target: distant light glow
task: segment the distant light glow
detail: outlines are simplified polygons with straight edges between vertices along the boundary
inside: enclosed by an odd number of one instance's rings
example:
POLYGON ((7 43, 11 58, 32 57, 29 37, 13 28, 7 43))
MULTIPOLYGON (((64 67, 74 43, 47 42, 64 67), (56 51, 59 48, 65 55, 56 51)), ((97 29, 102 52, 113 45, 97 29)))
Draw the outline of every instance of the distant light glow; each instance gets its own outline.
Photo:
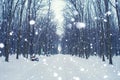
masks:
POLYGON ((56 32, 59 36, 63 36, 62 35, 64 32, 63 23, 64 23, 63 10, 66 4, 64 0, 52 0, 51 6, 53 7, 51 7, 54 12, 55 16, 55 18, 54 18, 57 23, 57 32, 56 32))
POLYGON ((62 49, 60 44, 59 46, 58 44, 58 49, 59 53, 60 53, 62 49))

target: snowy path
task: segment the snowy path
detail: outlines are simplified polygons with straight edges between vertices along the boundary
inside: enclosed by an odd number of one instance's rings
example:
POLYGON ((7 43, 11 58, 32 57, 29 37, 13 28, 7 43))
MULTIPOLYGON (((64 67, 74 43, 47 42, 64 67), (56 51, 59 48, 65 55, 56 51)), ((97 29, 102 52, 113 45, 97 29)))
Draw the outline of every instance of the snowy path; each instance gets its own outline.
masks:
POLYGON ((57 55, 49 57, 40 57, 40 61, 38 62, 34 62, 27 60, 26 60, 22 58, 20 60, 10 59, 12 60, 8 63, 5 63, 3 60, 3 58, 0 58, 0 80, 120 80, 120 62, 119 64, 120 57, 115 57, 114 60, 115 61, 117 60, 116 64, 114 61, 114 66, 112 66, 106 63, 101 61, 101 59, 94 57, 90 57, 90 59, 86 60, 87 59, 82 59, 77 57, 73 57, 68 55, 64 55, 58 54, 60 55, 57 55))

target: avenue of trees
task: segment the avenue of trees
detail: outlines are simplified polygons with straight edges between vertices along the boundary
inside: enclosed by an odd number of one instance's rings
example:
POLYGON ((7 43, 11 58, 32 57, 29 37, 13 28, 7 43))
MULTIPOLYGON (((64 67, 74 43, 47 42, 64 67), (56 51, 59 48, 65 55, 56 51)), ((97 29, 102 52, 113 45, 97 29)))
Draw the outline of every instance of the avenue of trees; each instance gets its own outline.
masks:
POLYGON ((55 15, 53 10, 51 8, 51 4, 52 0, 0 0, 0 43, 4 43, 4 47, 2 50, 0 47, 0 56, 5 56, 5 61, 9 62, 9 55, 14 54, 16 54, 16 59, 19 59, 19 55, 23 55, 24 57, 28 58, 28 55, 38 54, 41 55, 46 55, 48 56, 52 54, 58 54, 58 45, 61 45, 62 50, 61 51, 62 54, 68 54, 77 56, 88 59, 90 55, 95 55, 100 57, 103 61, 106 61, 106 56, 109 61, 110 64, 113 64, 112 59, 113 55, 120 55, 120 5, 120 0, 64 0, 66 4, 66 6, 64 9, 64 23, 63 25, 64 29, 64 33, 61 40, 58 38, 60 38, 56 33, 57 28, 57 24, 54 20, 55 15))
POLYGON ((4 49, 0 49, 1 53, 0 55, 3 56, 5 56, 5 61, 9 61, 9 55, 12 54, 16 54, 16 59, 19 59, 19 55, 21 55, 21 53, 24 57, 28 58, 28 54, 32 55, 33 54, 47 54, 45 55, 54 54, 52 53, 56 54, 57 52, 57 45, 58 37, 56 34, 56 25, 53 21, 54 15, 52 14, 53 12, 51 9, 51 0, 0 0, 0 38, 0 42, 3 43, 4 43, 4 49))
POLYGON ((66 0, 67 4, 66 11, 64 14, 66 20, 65 25, 65 32, 64 36, 62 40, 62 53, 67 54, 75 55, 81 57, 85 57, 87 60, 90 55, 97 55, 101 57, 104 62, 105 60, 105 55, 108 59, 110 64, 113 64, 112 59, 113 55, 120 55, 120 17, 120 0, 66 0), (80 25, 78 29, 77 24, 81 24, 80 25))

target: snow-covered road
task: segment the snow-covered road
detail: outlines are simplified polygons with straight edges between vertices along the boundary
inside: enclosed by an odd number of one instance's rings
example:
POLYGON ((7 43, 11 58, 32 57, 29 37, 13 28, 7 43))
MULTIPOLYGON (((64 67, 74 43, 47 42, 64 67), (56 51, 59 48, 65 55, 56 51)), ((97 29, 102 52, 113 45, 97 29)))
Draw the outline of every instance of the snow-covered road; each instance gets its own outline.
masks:
POLYGON ((0 58, 0 80, 120 80, 120 62, 119 64, 120 57, 114 57, 113 59, 114 65, 112 65, 106 64, 109 62, 102 62, 101 59, 100 59, 96 57, 90 57, 88 60, 73 56, 59 54, 59 55, 50 56, 50 57, 41 56, 39 62, 33 62, 23 58, 22 56, 19 60, 14 59, 16 58, 12 56, 11 55, 10 62, 8 63, 4 62, 3 58, 0 58))

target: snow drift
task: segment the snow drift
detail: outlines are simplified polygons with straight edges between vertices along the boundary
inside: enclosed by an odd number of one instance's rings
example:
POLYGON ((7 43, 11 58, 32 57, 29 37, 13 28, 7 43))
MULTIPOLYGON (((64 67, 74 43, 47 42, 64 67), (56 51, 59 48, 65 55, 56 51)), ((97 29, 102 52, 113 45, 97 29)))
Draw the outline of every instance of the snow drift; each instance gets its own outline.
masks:
POLYGON ((10 56, 10 62, 4 62, 4 57, 0 58, 0 80, 120 80, 120 61, 119 63, 120 57, 113 57, 113 59, 114 65, 109 65, 108 62, 102 62, 98 57, 94 57, 94 56, 89 58, 88 60, 73 56, 58 54, 59 55, 49 56, 51 57, 40 56, 39 59, 40 59, 39 62, 34 62, 24 58, 21 56, 22 57, 18 60, 15 59, 15 56, 10 56))

